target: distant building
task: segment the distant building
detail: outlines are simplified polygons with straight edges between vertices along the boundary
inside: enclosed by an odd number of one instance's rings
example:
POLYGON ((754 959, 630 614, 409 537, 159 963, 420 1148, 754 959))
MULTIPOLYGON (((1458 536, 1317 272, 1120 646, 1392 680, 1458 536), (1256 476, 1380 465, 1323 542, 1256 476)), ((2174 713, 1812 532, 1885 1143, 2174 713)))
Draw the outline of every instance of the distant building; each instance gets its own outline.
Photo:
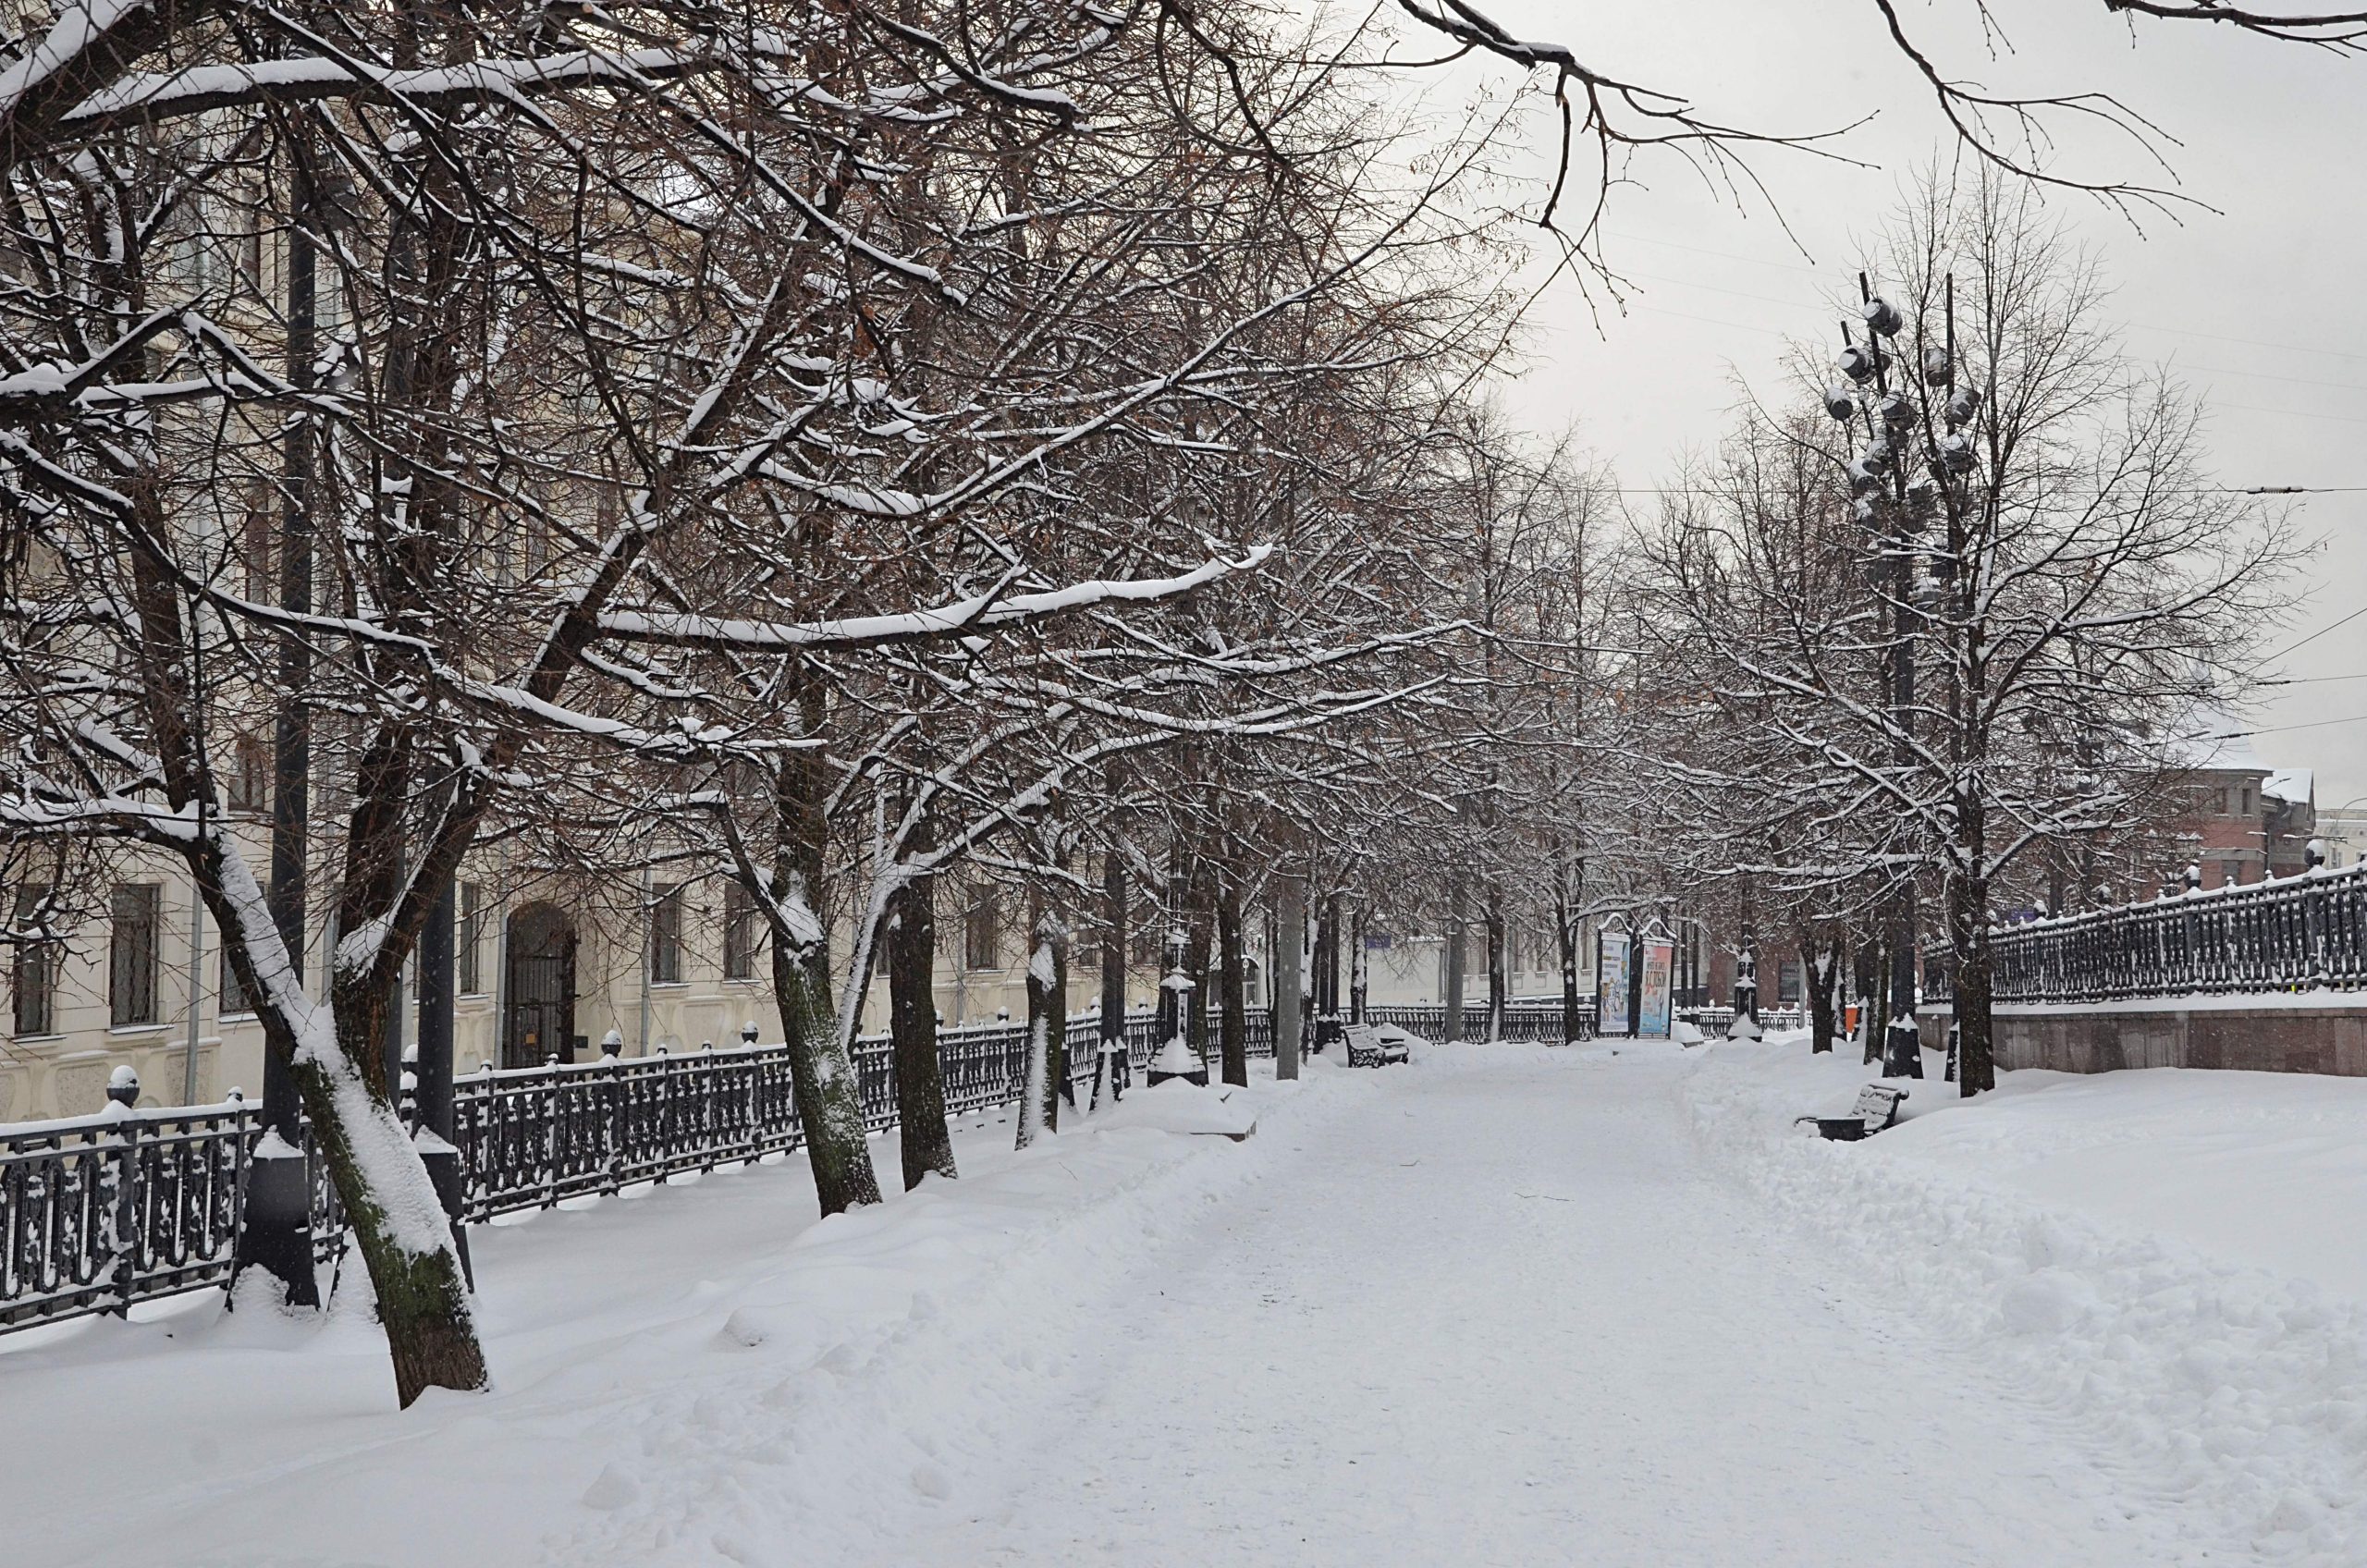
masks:
POLYGON ((2316 818, 2317 837, 2324 844, 2328 867, 2341 867, 2354 865, 2367 860, 2367 811, 2348 807, 2318 813, 2316 818))
POLYGON ((2291 876, 2308 868, 2308 844, 2318 832, 2312 770, 2273 767, 2257 753, 2248 736, 2210 734, 2197 744, 2178 790, 2184 806, 2171 825, 2175 838, 2199 872, 2203 888, 2255 883, 2268 876, 2291 876))

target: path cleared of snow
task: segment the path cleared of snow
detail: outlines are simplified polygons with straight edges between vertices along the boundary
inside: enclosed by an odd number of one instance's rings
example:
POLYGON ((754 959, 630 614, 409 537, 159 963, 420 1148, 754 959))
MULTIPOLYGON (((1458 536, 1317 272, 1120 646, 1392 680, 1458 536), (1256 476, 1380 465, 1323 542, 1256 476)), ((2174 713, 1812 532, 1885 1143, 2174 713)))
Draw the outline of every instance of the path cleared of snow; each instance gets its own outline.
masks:
MULTIPOLYGON (((2113 1160, 2133 1186, 2146 1148, 2210 1134, 2202 1085, 2101 1085, 2029 1076, 1966 1109, 1925 1084, 1900 1129, 1855 1146, 1797 1139, 1789 1117, 1846 1105, 1863 1071, 1782 1038, 1756 1047, 1456 1047, 1375 1073, 1319 1061, 1306 1083, 1239 1091, 1258 1129, 1248 1140, 1083 1125, 1015 1156, 1008 1125, 972 1122, 956 1135, 966 1177, 817 1225, 798 1162, 732 1171, 476 1232, 497 1391, 394 1412, 378 1335, 356 1303, 313 1325, 198 1301, 141 1322, 84 1324, 0 1342, 0 1386, 13 1434, 0 1476, 8 1557, 48 1564, 301 1568, 789 1568, 815 1564, 1583 1564, 1589 1568, 2357 1566, 2367 1412, 2367 1305, 2155 1231, 2065 1159, 2113 1160)), ((2278 1080, 2250 1122, 2284 1159, 2358 1109, 2277 1110, 2278 1080)), ((2341 1202, 2359 1202, 2367 1173, 2344 1167, 2341 1202)))

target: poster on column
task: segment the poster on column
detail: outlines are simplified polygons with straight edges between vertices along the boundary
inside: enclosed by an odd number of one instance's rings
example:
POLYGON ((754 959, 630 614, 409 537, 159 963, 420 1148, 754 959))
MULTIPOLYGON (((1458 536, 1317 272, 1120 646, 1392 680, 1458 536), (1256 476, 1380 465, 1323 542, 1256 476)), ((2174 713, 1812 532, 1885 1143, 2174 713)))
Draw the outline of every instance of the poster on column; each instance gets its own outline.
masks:
POLYGON ((1665 1038, 1671 1035, 1673 1016, 1673 980, 1674 946, 1673 940, 1647 938, 1642 942, 1640 998, 1638 1007, 1637 1035, 1644 1037, 1665 1038))
POLYGON ((1598 969, 1598 1034, 1604 1035, 1624 1035, 1629 1032, 1629 935, 1625 932, 1604 932, 1600 935, 1600 954, 1598 969))

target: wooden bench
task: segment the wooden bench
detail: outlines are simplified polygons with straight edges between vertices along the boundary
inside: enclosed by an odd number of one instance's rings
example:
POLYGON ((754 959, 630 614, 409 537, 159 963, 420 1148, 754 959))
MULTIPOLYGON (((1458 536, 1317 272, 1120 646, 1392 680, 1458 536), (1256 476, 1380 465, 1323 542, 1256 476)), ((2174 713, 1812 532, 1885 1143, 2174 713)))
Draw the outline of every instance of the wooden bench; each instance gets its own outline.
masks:
POLYGON ((1350 1067, 1380 1067, 1392 1062, 1410 1062, 1410 1039, 1400 1032, 1368 1024, 1349 1025, 1343 1034, 1350 1067))
POLYGON ((1892 1127, 1897 1119, 1899 1106, 1908 1096, 1907 1090, 1878 1084, 1864 1085, 1849 1116, 1838 1118, 1806 1116, 1797 1119, 1796 1126, 1812 1125, 1822 1138, 1837 1141, 1858 1141, 1892 1127))

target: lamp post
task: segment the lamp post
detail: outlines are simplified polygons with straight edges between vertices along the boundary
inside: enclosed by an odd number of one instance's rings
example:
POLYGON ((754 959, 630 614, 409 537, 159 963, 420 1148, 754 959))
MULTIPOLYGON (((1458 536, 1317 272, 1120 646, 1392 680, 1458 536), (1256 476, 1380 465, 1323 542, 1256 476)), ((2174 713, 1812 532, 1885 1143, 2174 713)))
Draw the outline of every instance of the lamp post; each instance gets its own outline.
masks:
MULTIPOLYGON (((1826 389, 1825 410, 1853 435, 1861 426, 1868 443, 1846 467, 1855 519, 1867 530, 1887 643, 1885 693, 1895 761, 1903 772, 1916 764, 1917 676, 1915 641, 1924 627, 1918 605, 1933 597, 1954 578, 1955 560, 1944 545, 1934 551, 1924 535, 1944 489, 1969 478, 1978 458, 1967 428, 1980 411, 1980 395, 1970 385, 1954 388, 1956 351, 1951 279, 1941 336, 1919 334, 1925 346, 1917 369, 1927 390, 1944 396, 1944 435, 1932 431, 1927 404, 1907 395, 1907 373, 1897 365, 1887 345, 1894 344, 1907 322, 1895 306, 1875 294, 1860 273, 1862 344, 1845 322, 1839 368, 1847 379, 1826 389), (1918 455, 1910 440, 1920 422, 1924 449, 1918 455)), ((1887 1023, 1884 1035, 1885 1075, 1920 1078, 1915 888, 1910 869, 1890 892, 1883 921, 1889 960, 1887 1023)))

